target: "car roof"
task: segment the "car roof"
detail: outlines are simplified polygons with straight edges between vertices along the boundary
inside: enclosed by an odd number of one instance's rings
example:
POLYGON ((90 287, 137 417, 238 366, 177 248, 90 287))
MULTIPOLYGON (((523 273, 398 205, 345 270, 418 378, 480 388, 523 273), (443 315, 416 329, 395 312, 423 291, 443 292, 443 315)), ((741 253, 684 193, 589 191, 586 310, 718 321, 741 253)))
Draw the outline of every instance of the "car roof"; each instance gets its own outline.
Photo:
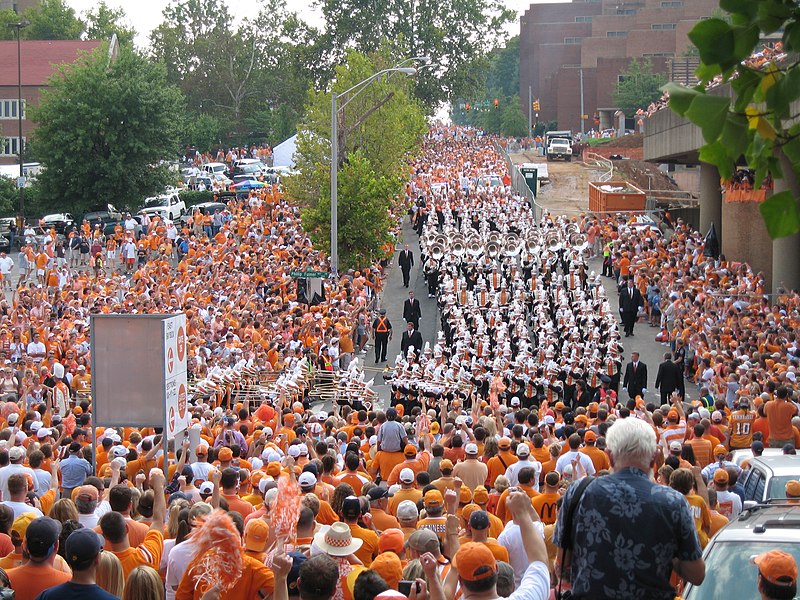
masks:
POLYGON ((737 541, 754 541, 762 538, 771 542, 794 541, 800 541, 800 505, 783 503, 779 504, 774 503, 767 505, 760 505, 744 511, 716 534, 714 542, 737 541))
POLYGON ((800 476, 800 455, 781 455, 764 456, 753 458, 750 462, 750 467, 760 466, 766 471, 778 476, 785 475, 796 475, 800 476))

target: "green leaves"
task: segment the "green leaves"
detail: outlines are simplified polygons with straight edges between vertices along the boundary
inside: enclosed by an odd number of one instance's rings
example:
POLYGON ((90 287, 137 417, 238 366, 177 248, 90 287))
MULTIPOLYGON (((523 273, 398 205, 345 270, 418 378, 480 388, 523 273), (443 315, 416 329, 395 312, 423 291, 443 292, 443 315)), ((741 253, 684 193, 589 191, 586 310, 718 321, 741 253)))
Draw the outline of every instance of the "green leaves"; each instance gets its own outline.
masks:
POLYGON ((614 103, 627 114, 632 114, 637 110, 646 107, 661 96, 661 87, 666 83, 666 77, 661 74, 653 73, 652 63, 648 57, 640 61, 633 59, 627 69, 621 72, 622 80, 617 84, 614 94, 614 103))
POLYGON ((784 191, 773 195, 760 205, 759 209, 764 219, 769 234, 772 239, 789 236, 800 231, 800 211, 798 208, 797 202, 790 192, 784 191))
POLYGON ((703 134, 705 140, 710 143, 715 142, 721 133, 725 123, 725 119, 730 106, 730 99, 727 97, 722 97, 705 94, 698 94, 692 101, 685 113, 684 116, 701 127, 703 134))
POLYGON ((702 62, 711 65, 719 65, 723 69, 732 66, 736 42, 732 27, 721 19, 712 18, 698 22, 688 34, 690 39, 698 49, 702 62))

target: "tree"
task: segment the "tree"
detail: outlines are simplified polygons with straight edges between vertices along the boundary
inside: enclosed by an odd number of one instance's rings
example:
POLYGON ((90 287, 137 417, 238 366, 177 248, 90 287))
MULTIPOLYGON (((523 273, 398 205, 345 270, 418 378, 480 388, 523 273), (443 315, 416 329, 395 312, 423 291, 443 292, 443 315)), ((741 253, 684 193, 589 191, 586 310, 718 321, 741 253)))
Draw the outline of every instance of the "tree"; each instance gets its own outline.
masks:
POLYGON ((101 47, 72 64, 63 66, 51 79, 38 107, 31 108, 31 117, 37 125, 33 141, 33 153, 45 166, 38 178, 41 191, 42 204, 53 208, 67 206, 79 214, 107 201, 133 209, 145 197, 161 191, 171 178, 162 162, 177 156, 181 120, 184 110, 184 102, 179 90, 168 84, 163 66, 146 59, 129 47, 121 48, 118 58, 109 64, 106 48, 101 47))
MULTIPOLYGON (((395 73, 375 80, 350 101, 340 114, 339 129, 340 133, 339 234, 340 269, 365 266, 378 257, 381 244, 389 239, 389 207, 393 198, 401 194, 408 175, 408 159, 418 148, 425 126, 422 107, 413 97, 412 82, 400 74, 395 73)), ((288 195, 301 205, 304 225, 319 248, 330 250, 330 148, 331 104, 330 93, 310 91, 303 119, 298 128, 296 163, 299 174, 289 178, 286 183, 288 195)), ((337 67, 334 90, 341 93, 377 72, 396 63, 386 47, 369 57, 354 51, 348 53, 346 65, 337 67)), ((348 100, 342 97, 339 106, 348 100)))
POLYGON ((620 80, 616 86, 613 98, 616 106, 628 115, 632 115, 639 109, 645 108, 651 103, 660 98, 662 94, 661 88, 667 81, 667 77, 662 74, 653 73, 652 61, 648 58, 644 58, 641 62, 636 59, 632 60, 627 68, 620 73, 620 80))
POLYGON ((24 13, 24 18, 30 22, 29 26, 22 30, 24 38, 32 40, 79 40, 84 30, 84 25, 76 15, 75 11, 62 0, 42 0, 39 4, 27 9, 24 13))
POLYGON ((501 134, 507 137, 527 137, 529 133, 528 130, 528 121, 527 116, 522 113, 520 106, 518 97, 513 97, 509 103, 503 108, 501 118, 501 134))
POLYGON ((749 167, 755 171, 755 186, 759 188, 767 176, 784 181, 788 190, 774 194, 759 206, 770 236, 774 239, 800 232, 800 115, 794 110, 800 95, 800 63, 793 59, 762 61, 748 61, 760 44, 761 37, 781 31, 783 51, 793 55, 800 51, 800 5, 790 0, 720 0, 720 7, 730 15, 726 18, 713 18, 698 22, 689 33, 690 40, 697 47, 701 63, 696 73, 701 83, 692 89, 672 83, 667 85, 670 108, 701 128, 705 143, 700 152, 701 161, 717 166, 723 178, 728 179, 732 176, 735 163, 744 157, 749 167), (715 78, 730 85, 733 98, 709 90, 705 86, 715 78))
POLYGON ((99 40, 108 40, 116 33, 120 45, 132 44, 134 38, 136 34, 135 29, 126 22, 126 16, 123 9, 116 9, 108 6, 104 0, 101 0, 93 10, 87 11, 84 15, 86 22, 86 35, 88 39, 99 40))
POLYGON ((500 0, 443 0, 439 2, 428 0, 399 0, 375 2, 371 0, 321 0, 321 6, 326 25, 326 46, 334 63, 340 63, 347 49, 353 48, 364 53, 374 52, 386 40, 390 41, 394 55, 401 57, 429 56, 439 69, 426 69, 420 74, 416 92, 427 108, 432 109, 440 102, 461 97, 477 89, 480 82, 480 61, 497 40, 505 37, 504 26, 516 17, 500 0))

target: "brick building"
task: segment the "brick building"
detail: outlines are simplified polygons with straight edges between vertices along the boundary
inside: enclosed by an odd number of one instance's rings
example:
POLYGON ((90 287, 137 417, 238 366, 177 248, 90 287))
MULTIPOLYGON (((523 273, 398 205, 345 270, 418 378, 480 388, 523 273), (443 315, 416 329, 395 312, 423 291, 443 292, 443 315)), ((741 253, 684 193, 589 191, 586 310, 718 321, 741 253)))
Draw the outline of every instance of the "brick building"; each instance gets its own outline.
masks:
POLYGON ((687 34, 697 21, 710 15, 718 5, 718 0, 574 0, 570 2, 550 4, 532 4, 520 19, 520 96, 524 114, 528 113, 529 85, 532 97, 540 101, 539 121, 557 121, 559 129, 581 130, 580 101, 581 71, 583 75, 584 113, 589 116, 584 129, 596 128, 591 118, 599 112, 602 128, 611 127, 614 109, 612 97, 620 72, 625 69, 633 58, 651 57, 655 71, 671 74, 673 61, 678 64, 689 43, 687 34))
MULTIPOLYGON (((60 64, 74 62, 82 52, 90 52, 102 45, 104 41, 35 41, 22 40, 21 46, 23 116, 22 133, 25 144, 36 126, 26 117, 24 106, 38 103, 42 91, 47 85, 48 80, 57 70, 60 64)), ((18 91, 17 41, 0 41, 0 164, 17 164, 19 160, 18 91)))
POLYGON ((6 10, 11 9, 20 14, 22 14, 26 10, 39 4, 39 0, 0 0, 0 10, 6 10))

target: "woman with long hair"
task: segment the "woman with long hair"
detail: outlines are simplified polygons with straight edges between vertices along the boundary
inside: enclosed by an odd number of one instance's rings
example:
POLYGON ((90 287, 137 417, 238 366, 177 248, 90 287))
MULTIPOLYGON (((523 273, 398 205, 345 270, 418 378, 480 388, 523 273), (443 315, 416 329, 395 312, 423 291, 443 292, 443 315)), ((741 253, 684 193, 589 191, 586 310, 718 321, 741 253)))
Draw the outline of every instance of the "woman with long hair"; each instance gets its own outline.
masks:
POLYGON ((111 552, 103 550, 100 554, 98 567, 96 573, 96 584, 109 593, 118 597, 122 597, 125 585, 123 571, 121 563, 118 557, 111 552))
POLYGON ((129 575, 124 587, 123 600, 163 600, 165 593, 164 586, 158 573, 152 567, 146 566, 139 566, 132 570, 129 575))

